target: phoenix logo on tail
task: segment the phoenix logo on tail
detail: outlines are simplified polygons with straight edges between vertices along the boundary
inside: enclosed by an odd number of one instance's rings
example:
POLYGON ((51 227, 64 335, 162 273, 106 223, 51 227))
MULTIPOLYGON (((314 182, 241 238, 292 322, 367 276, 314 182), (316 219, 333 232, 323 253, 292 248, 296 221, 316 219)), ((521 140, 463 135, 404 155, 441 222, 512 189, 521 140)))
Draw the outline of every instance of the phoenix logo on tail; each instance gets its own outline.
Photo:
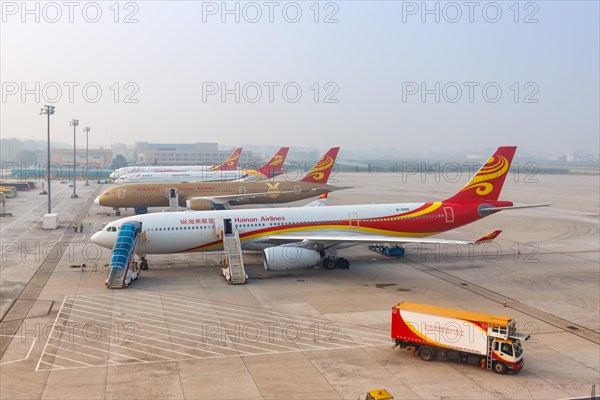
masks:
POLYGON ((338 147, 334 147, 329 150, 313 167, 304 177, 301 181, 305 182, 318 183, 327 183, 335 162, 337 156, 340 148, 338 147))
POLYGON ((222 164, 218 166, 214 166, 209 169, 211 171, 216 171, 220 170, 222 171, 233 170, 237 169, 237 165, 240 157, 241 156, 242 148, 237 148, 222 164))
POLYGON ((264 178, 266 179, 271 178, 282 173, 283 165, 290 147, 282 147, 267 163, 260 168, 256 170, 256 177, 264 178))
POLYGON ((480 169, 470 181, 467 185, 466 185, 455 195, 447 200, 453 202, 460 202, 471 201, 478 202, 498 200, 503 185, 514 155, 516 150, 516 146, 499 147, 496 151, 480 169))

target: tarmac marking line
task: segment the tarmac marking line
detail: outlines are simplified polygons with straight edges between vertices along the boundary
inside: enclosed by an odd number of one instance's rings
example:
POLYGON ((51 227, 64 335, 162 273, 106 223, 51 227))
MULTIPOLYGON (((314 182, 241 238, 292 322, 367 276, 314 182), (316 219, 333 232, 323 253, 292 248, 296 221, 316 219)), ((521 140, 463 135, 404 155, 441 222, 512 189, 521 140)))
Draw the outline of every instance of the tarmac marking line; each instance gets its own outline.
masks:
MULTIPOLYGON (((353 331, 359 332, 363 334, 375 336, 379 336, 382 338, 389 339, 388 335, 384 335, 378 332, 370 332, 357 329, 355 325, 341 323, 332 321, 328 321, 327 324, 344 325, 344 332, 353 331)), ((240 309, 237 309, 215 305, 210 305, 214 308, 222 308, 227 312, 230 310, 237 312, 239 316, 234 319, 238 321, 248 315, 247 314, 246 310, 241 310, 245 306, 239 306, 240 309)), ((298 324, 298 320, 285 313, 277 312, 286 316, 278 316, 276 317, 282 320, 288 320, 298 324)), ((315 319, 307 321, 301 321, 309 326, 314 325, 315 319)), ((196 311, 189 311, 184 314, 187 318, 190 312, 197 314, 204 315, 203 313, 196 311)), ((155 301, 156 304, 160 304, 164 308, 165 306, 163 302, 155 301)), ((177 307, 168 307, 171 308, 178 309, 182 306, 177 302, 177 307)), ((249 317, 264 322, 266 320, 254 317, 249 317)), ((203 309, 202 307, 185 306, 185 307, 203 309)), ((374 328, 362 327, 357 328, 375 330, 374 328)), ((271 310, 265 310, 265 314, 271 314, 271 310)), ((268 315, 271 321, 274 319, 272 315, 268 315)), ((227 317, 221 316, 221 318, 232 319, 227 317)), ((310 317, 301 317, 303 318, 310 319, 310 317)), ((127 295, 123 294, 122 296, 128 297, 127 295)), ((258 314, 257 312, 253 312, 253 314, 258 314)))
MULTIPOLYGON (((58 246, 61 253, 60 258, 55 261, 51 261, 46 257, 22 290, 17 298, 12 303, 0 320, 0 331, 5 332, 12 331, 12 325, 16 323, 20 326, 24 321, 54 270, 64 255, 64 246, 58 246), (16 308, 14 306, 18 303, 22 303, 20 307, 16 308)), ((85 206, 82 207, 76 217, 81 219, 80 215, 86 215, 93 203, 94 195, 102 189, 99 186, 88 200, 85 206)), ((1 359, 12 341, 12 338, 0 342, 0 359, 1 359)), ((59 241, 71 241, 72 235, 65 236, 64 232, 59 241)))
MULTIPOLYGON (((187 318, 175 318, 164 315, 166 319, 173 319, 202 326, 204 329, 203 323, 198 322, 190 321, 189 310, 188 313, 181 315, 187 318)), ((245 321, 242 316, 238 317, 227 317, 220 315, 219 316, 220 319, 226 319, 235 321, 237 324, 240 320, 245 321)), ((336 340, 340 340, 360 344, 364 344, 355 339, 346 339, 338 337, 336 340)), ((277 326, 278 327, 273 326, 274 329, 283 334, 283 327, 277 326)), ((268 320, 260 320, 260 322, 265 323, 273 323, 273 319, 268 320)), ((353 329, 344 329, 343 331, 348 337, 352 338, 353 336, 345 331, 349 330, 353 329)), ((322 346, 317 346, 305 343, 301 344, 320 348, 322 346)), ((314 323, 308 326, 304 326, 304 328, 309 328, 307 329, 312 330, 311 328, 314 323)), ((388 340, 384 341, 378 339, 376 340, 382 343, 388 343, 388 340)), ((215 321, 207 320, 202 319, 204 322, 208 322, 212 323, 215 321)), ((154 315, 143 311, 137 312, 140 313, 154 315)), ((329 344, 334 345, 340 345, 331 341, 329 344)), ((164 321, 155 321, 157 322, 168 323, 168 321, 166 320, 164 321)), ((305 338, 303 335, 301 339, 309 340, 311 339, 305 338)), ((207 315, 203 313, 193 312, 197 314, 207 315)), ((331 324, 339 325, 341 324, 332 322, 331 324)), ((173 312, 168 312, 172 314, 179 315, 173 312)), ((302 330, 302 325, 298 323, 298 327, 299 325, 302 330)), ((285 318, 292 321, 294 320, 290 318, 285 318)), ((278 345, 271 343, 271 345, 282 346, 278 345)), ((163 304, 162 306, 163 310, 165 307, 163 304)), ((129 307, 133 306, 131 303, 129 307)), ((179 324, 175 325, 184 326, 179 324)), ((367 340, 373 340, 372 338, 367 340)), ((170 308, 175 308, 173 307, 167 307, 170 308)), ((249 323, 254 323, 253 321, 249 323)), ((286 345, 282 347, 287 347, 286 345)), ((210 316, 215 318, 212 315, 210 316)), ((135 298, 138 299, 140 298, 135 298)), ((279 339, 282 340, 284 339, 279 339)))

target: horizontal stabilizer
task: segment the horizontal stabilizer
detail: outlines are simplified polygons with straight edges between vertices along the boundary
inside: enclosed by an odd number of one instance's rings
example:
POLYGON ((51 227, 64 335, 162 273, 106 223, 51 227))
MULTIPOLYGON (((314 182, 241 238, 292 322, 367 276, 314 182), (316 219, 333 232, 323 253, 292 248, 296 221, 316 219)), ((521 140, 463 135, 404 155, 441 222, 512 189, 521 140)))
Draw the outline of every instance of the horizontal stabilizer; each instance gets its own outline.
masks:
POLYGON ((507 210, 511 210, 531 208, 546 207, 551 205, 549 204, 526 205, 516 206, 512 206, 496 207, 483 204, 485 205, 480 206, 478 212, 480 216, 484 216, 500 211, 507 210))
POLYGON ((492 241, 498 237, 502 231, 501 230, 497 230, 475 241, 477 244, 488 242, 492 241))

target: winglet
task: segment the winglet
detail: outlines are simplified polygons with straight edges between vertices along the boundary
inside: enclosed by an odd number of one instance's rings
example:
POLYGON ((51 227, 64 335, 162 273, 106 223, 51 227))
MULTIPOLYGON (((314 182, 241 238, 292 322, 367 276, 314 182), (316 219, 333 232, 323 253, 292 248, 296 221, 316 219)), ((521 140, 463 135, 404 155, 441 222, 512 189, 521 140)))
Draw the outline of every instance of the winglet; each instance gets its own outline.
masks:
POLYGON ((338 147, 334 147, 329 150, 312 168, 301 180, 303 182, 315 183, 322 184, 326 184, 328 180, 334 165, 337 156, 340 148, 338 147))
POLYGON ((474 243, 479 244, 493 241, 495 239, 499 236, 502 231, 500 230, 496 230, 492 232, 475 241, 474 243))
POLYGON ((209 168, 210 171, 227 171, 236 170, 237 166, 242 150, 242 148, 238 148, 220 165, 209 168))
POLYGON ((327 202, 328 197, 328 193, 323 193, 315 200, 311 202, 304 206, 305 207, 316 207, 325 206, 327 202))

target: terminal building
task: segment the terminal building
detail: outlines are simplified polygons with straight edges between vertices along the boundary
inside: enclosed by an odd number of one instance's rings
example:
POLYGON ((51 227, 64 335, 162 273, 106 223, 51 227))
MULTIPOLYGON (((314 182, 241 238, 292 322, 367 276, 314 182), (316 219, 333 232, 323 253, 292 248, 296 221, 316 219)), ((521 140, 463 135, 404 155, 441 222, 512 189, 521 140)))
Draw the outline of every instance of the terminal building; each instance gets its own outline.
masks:
MULTIPOLYGON (((160 143, 136 142, 134 146, 134 160, 130 160, 142 165, 213 165, 222 163, 235 149, 219 150, 217 143, 174 144, 160 143)), ((238 167, 255 166, 263 163, 263 156, 259 153, 244 150, 241 155, 238 167)))
MULTIPOLYGON (((86 159, 90 163, 88 164, 102 168, 108 168, 111 166, 113 158, 113 152, 109 149, 89 149, 86 156, 86 148, 77 148, 76 151, 76 158, 75 158, 77 165, 86 166, 86 159)), ((50 161, 52 164, 64 166, 65 165, 72 165, 73 161, 73 148, 52 148, 50 152, 50 161)), ((39 153, 37 156, 37 163, 40 165, 47 165, 47 157, 46 153, 39 153)))

